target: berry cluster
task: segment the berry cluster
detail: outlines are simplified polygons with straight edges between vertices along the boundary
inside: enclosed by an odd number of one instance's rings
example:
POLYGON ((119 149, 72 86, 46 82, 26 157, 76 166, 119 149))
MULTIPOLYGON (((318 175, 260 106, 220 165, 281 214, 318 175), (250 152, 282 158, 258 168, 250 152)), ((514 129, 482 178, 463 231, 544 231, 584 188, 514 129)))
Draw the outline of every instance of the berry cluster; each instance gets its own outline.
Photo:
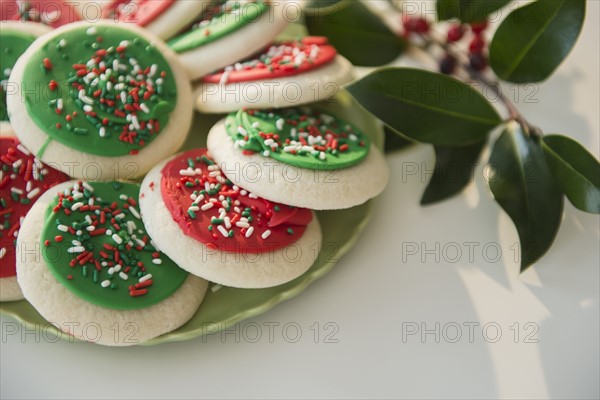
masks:
MULTIPOLYGON (((472 37, 469 43, 469 61, 471 68, 477 71, 483 71, 488 65, 488 61, 486 53, 487 42, 484 37, 484 33, 488 26, 488 21, 468 24, 455 24, 451 25, 447 32, 446 43, 455 43, 461 41, 469 30, 472 32, 472 37)), ((440 62, 440 72, 447 74, 452 74, 456 67, 457 62, 455 57, 448 52, 440 62)))
MULTIPOLYGON (((467 24, 455 23, 450 26, 446 34, 446 44, 450 44, 459 42, 468 36, 472 36, 469 45, 469 63, 471 68, 477 71, 481 71, 488 67, 488 60, 486 52, 487 44, 484 33, 488 27, 488 21, 467 24), (471 35, 467 35, 470 30, 471 35)), ((426 19, 422 17, 402 15, 402 21, 404 29, 404 37, 408 39, 412 33, 427 36, 430 30, 430 24, 426 19)), ((456 69, 458 63, 456 57, 447 51, 439 63, 440 72, 447 74, 452 74, 456 69)))

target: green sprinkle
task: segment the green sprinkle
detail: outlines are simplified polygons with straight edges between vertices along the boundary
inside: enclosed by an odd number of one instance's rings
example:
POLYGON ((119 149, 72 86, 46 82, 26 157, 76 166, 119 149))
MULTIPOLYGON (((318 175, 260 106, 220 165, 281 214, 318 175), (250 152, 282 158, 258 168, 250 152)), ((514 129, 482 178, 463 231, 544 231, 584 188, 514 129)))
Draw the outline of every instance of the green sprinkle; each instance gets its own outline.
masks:
POLYGON ((288 234, 292 235, 294 232, 292 228, 288 228, 287 231, 288 234))
POLYGON ((188 215, 193 219, 197 218, 196 217, 196 215, 194 211, 192 210, 188 210, 188 215))

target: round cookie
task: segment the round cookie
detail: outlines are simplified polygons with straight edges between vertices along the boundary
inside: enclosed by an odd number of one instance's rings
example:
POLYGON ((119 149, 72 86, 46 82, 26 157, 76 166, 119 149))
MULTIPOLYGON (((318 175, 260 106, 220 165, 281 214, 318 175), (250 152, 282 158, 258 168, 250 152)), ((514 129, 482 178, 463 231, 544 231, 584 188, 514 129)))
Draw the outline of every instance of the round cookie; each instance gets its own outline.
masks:
POLYGON ((318 254, 322 238, 320 227, 316 216, 309 210, 285 206, 261 199, 230 183, 209 157, 205 148, 182 153, 162 162, 150 171, 143 181, 140 198, 140 207, 148 233, 162 250, 181 267, 194 274, 222 285, 243 288, 262 288, 276 286, 292 280, 306 272, 314 262, 318 254))
POLYGON ((72 177, 90 180, 134 179, 143 175, 158 161, 175 152, 185 140, 191 124, 193 111, 189 104, 191 97, 189 82, 183 69, 170 49, 160 40, 143 29, 134 26, 104 22, 93 24, 79 22, 59 28, 34 42, 17 62, 9 79, 12 91, 8 93, 7 106, 13 129, 24 145, 45 162, 57 164, 72 177))
POLYGON ((299 41, 284 42, 273 44, 251 59, 226 67, 222 71, 204 77, 194 92, 195 106, 198 111, 209 113, 223 113, 235 111, 244 108, 279 108, 295 106, 326 100, 337 93, 342 86, 353 79, 353 67, 350 62, 337 53, 334 47, 328 44, 325 37, 306 37, 299 41))
POLYGON ((213 0, 153 0, 149 1, 129 0, 82 0, 78 5, 79 11, 86 20, 93 22, 100 18, 120 23, 130 23, 143 27, 157 36, 164 40, 171 37, 194 20, 205 8, 209 7, 213 0))
POLYGON ((359 129, 336 117, 308 107, 275 110, 243 110, 231 114, 212 128, 208 135, 207 146, 213 158, 232 182, 266 199, 290 205, 318 210, 343 209, 359 205, 381 193, 386 187, 389 176, 388 167, 382 154, 359 129))
POLYGON ((77 9, 78 2, 63 0, 29 0, 25 1, 19 0, 2 0, 0 3, 0 21, 27 21, 47 25, 53 28, 56 28, 66 24, 78 21, 82 19, 77 9))
POLYGON ((182 63, 185 67, 191 80, 195 80, 226 66, 248 57, 264 48, 284 29, 288 22, 285 17, 285 8, 292 4, 291 2, 262 0, 221 0, 211 8, 207 8, 197 21, 187 30, 170 40, 168 44, 179 56, 182 63))
POLYGON ((8 118, 8 114, 6 106, 6 100, 7 90, 14 90, 8 87, 8 79, 17 60, 35 40, 38 37, 52 30, 44 25, 31 22, 9 21, 3 21, 0 25, 0 51, 2 55, 0 59, 0 132, 7 130, 12 133, 8 118))
POLYGON ((23 219, 37 198, 49 188, 61 182, 68 180, 68 176, 40 162, 26 149, 19 142, 10 129, 10 125, 5 125, 0 134, 0 223, 2 227, 0 231, 0 301, 15 301, 24 298, 16 280, 16 240, 23 219))
POLYGON ((140 343, 175 329, 187 322, 195 313, 206 292, 207 282, 184 271, 155 248, 145 231, 137 207, 139 185, 114 182, 89 182, 71 181, 59 185, 42 195, 25 218, 18 239, 17 278, 25 297, 45 319, 64 331, 80 339, 108 346, 125 346, 140 343))

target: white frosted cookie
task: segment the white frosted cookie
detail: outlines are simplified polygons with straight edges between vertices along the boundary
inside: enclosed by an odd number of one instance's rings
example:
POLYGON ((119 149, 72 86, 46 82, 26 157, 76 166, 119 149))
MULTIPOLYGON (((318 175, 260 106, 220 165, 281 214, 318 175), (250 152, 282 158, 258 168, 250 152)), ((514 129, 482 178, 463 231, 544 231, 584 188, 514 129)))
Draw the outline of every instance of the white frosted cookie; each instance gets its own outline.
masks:
POLYGON ((139 185, 102 182, 90 183, 71 181, 59 185, 42 195, 25 218, 18 239, 17 278, 25 297, 45 319, 63 331, 80 339, 107 346, 125 346, 137 344, 179 328, 193 316, 204 297, 209 283, 182 270, 171 260, 154 248, 147 236, 136 208, 139 185))
POLYGON ((318 254, 322 238, 320 227, 316 216, 309 210, 291 207, 266 201, 228 182, 203 148, 182 153, 161 163, 151 170, 143 181, 140 198, 140 207, 148 232, 158 247, 181 267, 191 273, 222 285, 243 288, 262 288, 275 286, 291 281, 304 273, 312 266, 318 254))
POLYGON ((343 209, 359 205, 380 194, 386 187, 390 175, 383 154, 355 127, 331 115, 306 107, 280 110, 243 110, 231 114, 212 128, 208 135, 207 146, 212 156, 231 181, 266 199, 290 205, 318 210, 343 209))
POLYGON ((6 107, 6 94, 9 89, 8 84, 8 79, 17 60, 35 40, 38 37, 52 30, 48 27, 41 24, 32 22, 10 21, 3 21, 0 25, 0 51, 2 55, 0 60, 0 131, 11 130, 6 107))
POLYGON ((185 72, 170 49, 159 38, 136 26, 103 22, 95 24, 81 22, 64 26, 44 36, 32 44, 17 62, 10 77, 7 105, 12 127, 22 143, 43 161, 55 165, 73 177, 90 180, 134 179, 143 175, 158 161, 175 152, 185 140, 191 124, 193 111, 190 105, 191 96, 190 87, 185 72))
POLYGON ((295 2, 284 0, 221 0, 211 8, 207 8, 197 21, 187 30, 170 40, 168 44, 179 56, 182 63, 185 67, 191 80, 195 80, 207 74, 246 58, 261 50, 274 40, 277 35, 283 30, 288 23, 288 8, 293 7, 295 2))
POLYGON ((18 285, 16 277, 16 239, 19 233, 21 222, 39 196, 52 186, 69 179, 67 175, 61 173, 37 160, 19 141, 13 133, 10 124, 6 123, 0 131, 0 224, 3 228, 0 232, 0 301, 14 301, 23 299, 23 295, 18 285))
POLYGON ((198 111, 209 113, 223 113, 235 111, 242 108, 279 108, 296 106, 325 100, 336 94, 344 84, 348 83, 355 77, 352 64, 336 52, 335 48, 327 43, 327 39, 323 37, 307 37, 299 41, 275 43, 256 55, 245 61, 231 65, 216 73, 204 77, 197 86, 194 92, 195 106, 198 111))

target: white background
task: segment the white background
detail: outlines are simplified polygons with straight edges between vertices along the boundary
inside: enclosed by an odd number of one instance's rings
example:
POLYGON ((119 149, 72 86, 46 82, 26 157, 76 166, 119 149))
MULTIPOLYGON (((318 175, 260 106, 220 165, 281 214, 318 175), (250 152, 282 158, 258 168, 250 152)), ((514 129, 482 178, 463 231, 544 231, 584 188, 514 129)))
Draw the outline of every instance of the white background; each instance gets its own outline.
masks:
MULTIPOLYGON (((456 397, 486 398, 509 397, 599 398, 599 217, 579 212, 567 203, 562 227, 553 247, 536 266, 520 276, 511 248, 518 236, 509 219, 492 200, 479 167, 475 181, 464 194, 440 205, 423 208, 418 204, 427 180, 418 175, 433 168, 433 153, 427 146, 417 146, 388 158, 392 174, 389 189, 379 198, 373 219, 354 249, 323 279, 312 285, 300 296, 226 333, 181 343, 121 349, 80 344, 36 342, 34 335, 4 337, 5 325, 13 320, 2 317, 0 398, 146 398, 327 398, 456 397), (434 331, 438 322, 439 343, 434 333, 407 335, 409 327, 434 331), (466 242, 478 242, 471 260, 466 242), (421 250, 437 248, 440 259, 421 250), (330 344, 324 336, 337 328, 330 344), (503 251, 499 260, 493 263, 498 247, 503 251), (293 344, 298 326, 303 333, 293 344), (259 327, 262 337, 252 344, 259 327), (416 165, 420 174, 407 174, 416 165), (421 251, 410 255, 413 244, 421 251), (472 338, 469 333, 470 324, 475 323, 472 338), (319 337, 314 340, 317 322, 319 337), (457 258, 456 247, 463 252, 457 258), (457 326, 463 335, 457 338, 457 326), (525 335, 535 331, 528 341, 525 335)), ((588 16, 581 38, 570 57, 532 97, 537 103, 525 102, 523 96, 534 91, 521 89, 517 105, 529 119, 547 132, 565 133, 584 143, 598 158, 599 148, 599 27, 599 3, 588 2, 588 16)))

